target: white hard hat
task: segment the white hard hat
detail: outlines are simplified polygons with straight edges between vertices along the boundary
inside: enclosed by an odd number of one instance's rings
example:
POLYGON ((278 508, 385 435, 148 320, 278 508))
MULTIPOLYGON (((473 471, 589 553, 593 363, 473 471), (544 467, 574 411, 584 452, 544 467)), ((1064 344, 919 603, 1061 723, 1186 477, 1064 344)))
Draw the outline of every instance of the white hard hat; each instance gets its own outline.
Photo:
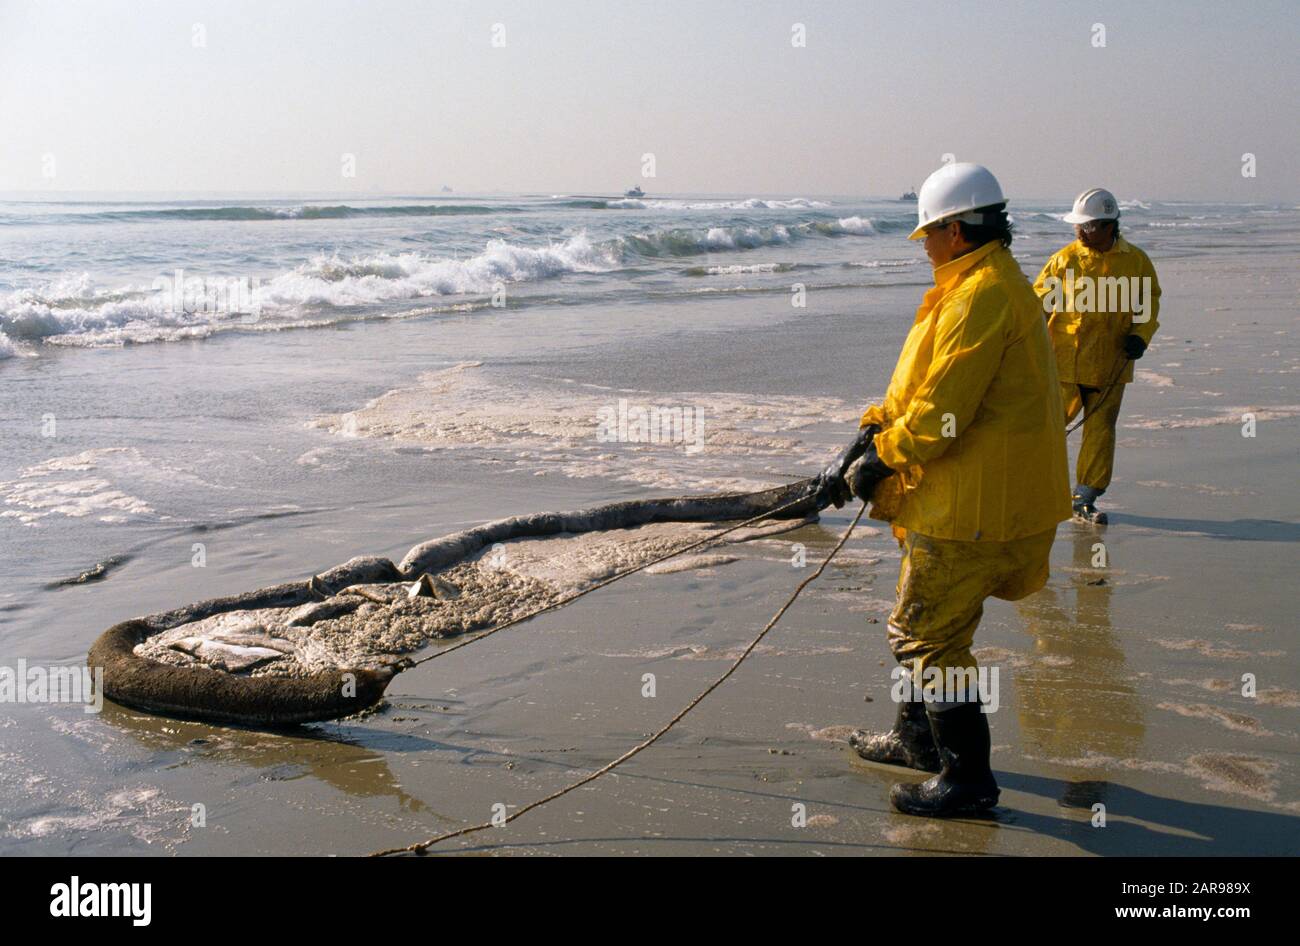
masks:
POLYGON ((1091 188, 1078 196, 1075 200, 1071 212, 1062 217, 1065 222, 1073 224, 1081 224, 1096 220, 1117 220, 1120 215, 1119 205, 1114 195, 1108 190, 1101 188, 1091 188))
POLYGON ((997 180, 987 168, 977 164, 963 162, 948 164, 931 174, 922 185, 918 199, 918 225, 908 238, 914 240, 924 238, 924 229, 942 221, 954 219, 974 224, 983 223, 983 215, 969 212, 975 210, 1005 203, 1006 199, 997 180))

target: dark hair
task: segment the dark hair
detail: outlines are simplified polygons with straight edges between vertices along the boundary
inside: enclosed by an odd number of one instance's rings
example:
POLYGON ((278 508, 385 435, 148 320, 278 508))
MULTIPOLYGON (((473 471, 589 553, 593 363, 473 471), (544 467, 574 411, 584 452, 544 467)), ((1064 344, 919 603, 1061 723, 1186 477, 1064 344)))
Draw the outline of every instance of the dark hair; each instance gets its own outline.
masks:
POLYGON ((986 243, 995 240, 999 241, 1005 247, 1009 247, 1013 240, 1013 226, 1005 210, 1005 203, 976 209, 983 214, 984 222, 980 224, 971 224, 964 221, 958 221, 963 239, 976 247, 982 246, 986 243))

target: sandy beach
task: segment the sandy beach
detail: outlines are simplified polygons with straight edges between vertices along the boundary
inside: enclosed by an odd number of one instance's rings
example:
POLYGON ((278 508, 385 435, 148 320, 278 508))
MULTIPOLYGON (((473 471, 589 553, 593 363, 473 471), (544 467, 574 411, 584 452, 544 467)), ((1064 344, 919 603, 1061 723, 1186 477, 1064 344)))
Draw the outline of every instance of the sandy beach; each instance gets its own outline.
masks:
MULTIPOLYGON (((1109 527, 1061 525, 1047 589, 1015 604, 990 600, 976 640, 978 659, 1001 673, 1000 709, 990 717, 1001 801, 992 818, 932 822, 893 813, 886 795, 898 772, 859 763, 843 742, 852 727, 884 727, 893 716, 885 627, 900 555, 884 524, 865 520, 842 553, 733 678, 664 739, 614 774, 503 829, 448 843, 446 851, 543 855, 1291 854, 1300 838, 1300 777, 1295 750, 1300 662, 1295 647, 1297 377, 1294 242, 1265 253, 1149 247, 1164 283, 1164 324, 1125 396, 1109 527), (1095 803, 1106 805, 1107 826, 1090 824, 1095 803), (1257 695, 1242 696, 1242 675, 1255 675, 1257 695), (1255 415, 1255 437, 1242 437, 1244 414, 1255 415), (1100 540, 1109 565, 1093 566, 1100 540)), ((925 281, 924 268, 905 284, 813 293, 807 310, 792 309, 784 295, 734 292, 693 308, 687 321, 665 303, 632 307, 615 332, 570 309, 479 313, 110 349, 65 349, 5 363, 10 434, 53 400, 67 439, 18 452, 4 467, 6 591, 0 597, 0 662, 77 662, 100 630, 124 618, 305 576, 360 553, 401 557, 411 545, 494 517, 652 495, 771 484, 810 474, 853 429, 858 410, 881 393, 925 281), (622 396, 702 406, 715 438, 701 453, 610 448, 589 436, 591 408, 622 396), (103 578, 50 588, 103 562, 103 578), (205 544, 206 567, 192 567, 194 542, 205 544)), ((724 546, 700 567, 639 575, 397 678, 378 712, 280 734, 172 720, 108 705, 100 715, 72 706, 6 706, 0 718, 0 850, 7 854, 359 854, 420 839, 530 802, 614 758, 659 726, 722 671, 806 574, 791 565, 796 542, 816 564, 849 524, 851 506, 794 531, 724 546), (645 673, 656 675, 656 697, 642 696, 645 673), (193 805, 205 806, 206 826, 192 825, 193 805)), ((1032 276, 1049 248, 1046 236, 1017 251, 1032 276)))

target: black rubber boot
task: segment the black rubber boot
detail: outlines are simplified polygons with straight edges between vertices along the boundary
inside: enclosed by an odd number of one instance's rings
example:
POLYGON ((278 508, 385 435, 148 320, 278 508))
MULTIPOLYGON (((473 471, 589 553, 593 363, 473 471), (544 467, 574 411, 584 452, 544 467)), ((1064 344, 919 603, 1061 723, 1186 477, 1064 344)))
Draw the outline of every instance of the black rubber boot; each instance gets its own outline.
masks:
POLYGON ((900 812, 920 816, 941 817, 985 811, 996 805, 1000 793, 990 768, 991 743, 988 722, 979 702, 971 702, 942 712, 929 712, 929 719, 942 764, 940 774, 924 782, 897 784, 891 788, 890 803, 900 812))
POLYGON ((868 761, 904 766, 928 772, 939 772, 942 766, 923 702, 904 700, 899 703, 898 713, 893 729, 884 733, 855 730, 847 741, 860 757, 868 761))
POLYGON ((1072 512, 1075 519, 1099 525, 1108 524, 1108 518, 1106 513, 1098 510, 1095 503, 1103 491, 1091 487, 1077 486, 1072 494, 1072 512))

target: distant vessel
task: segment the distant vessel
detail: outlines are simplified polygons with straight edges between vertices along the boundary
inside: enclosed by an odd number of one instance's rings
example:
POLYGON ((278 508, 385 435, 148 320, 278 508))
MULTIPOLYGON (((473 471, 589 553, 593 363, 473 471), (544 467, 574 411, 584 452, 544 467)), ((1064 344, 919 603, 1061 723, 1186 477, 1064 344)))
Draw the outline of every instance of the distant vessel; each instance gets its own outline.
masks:
POLYGON ((904 201, 914 202, 918 200, 918 194, 913 190, 909 190, 900 197, 899 200, 904 201))
POLYGON ((624 192, 624 196, 628 198, 638 198, 644 196, 644 191, 638 186, 624 192))
POLYGON ((451 193, 453 192, 451 187, 447 185, 443 185, 441 189, 441 193, 451 193))

